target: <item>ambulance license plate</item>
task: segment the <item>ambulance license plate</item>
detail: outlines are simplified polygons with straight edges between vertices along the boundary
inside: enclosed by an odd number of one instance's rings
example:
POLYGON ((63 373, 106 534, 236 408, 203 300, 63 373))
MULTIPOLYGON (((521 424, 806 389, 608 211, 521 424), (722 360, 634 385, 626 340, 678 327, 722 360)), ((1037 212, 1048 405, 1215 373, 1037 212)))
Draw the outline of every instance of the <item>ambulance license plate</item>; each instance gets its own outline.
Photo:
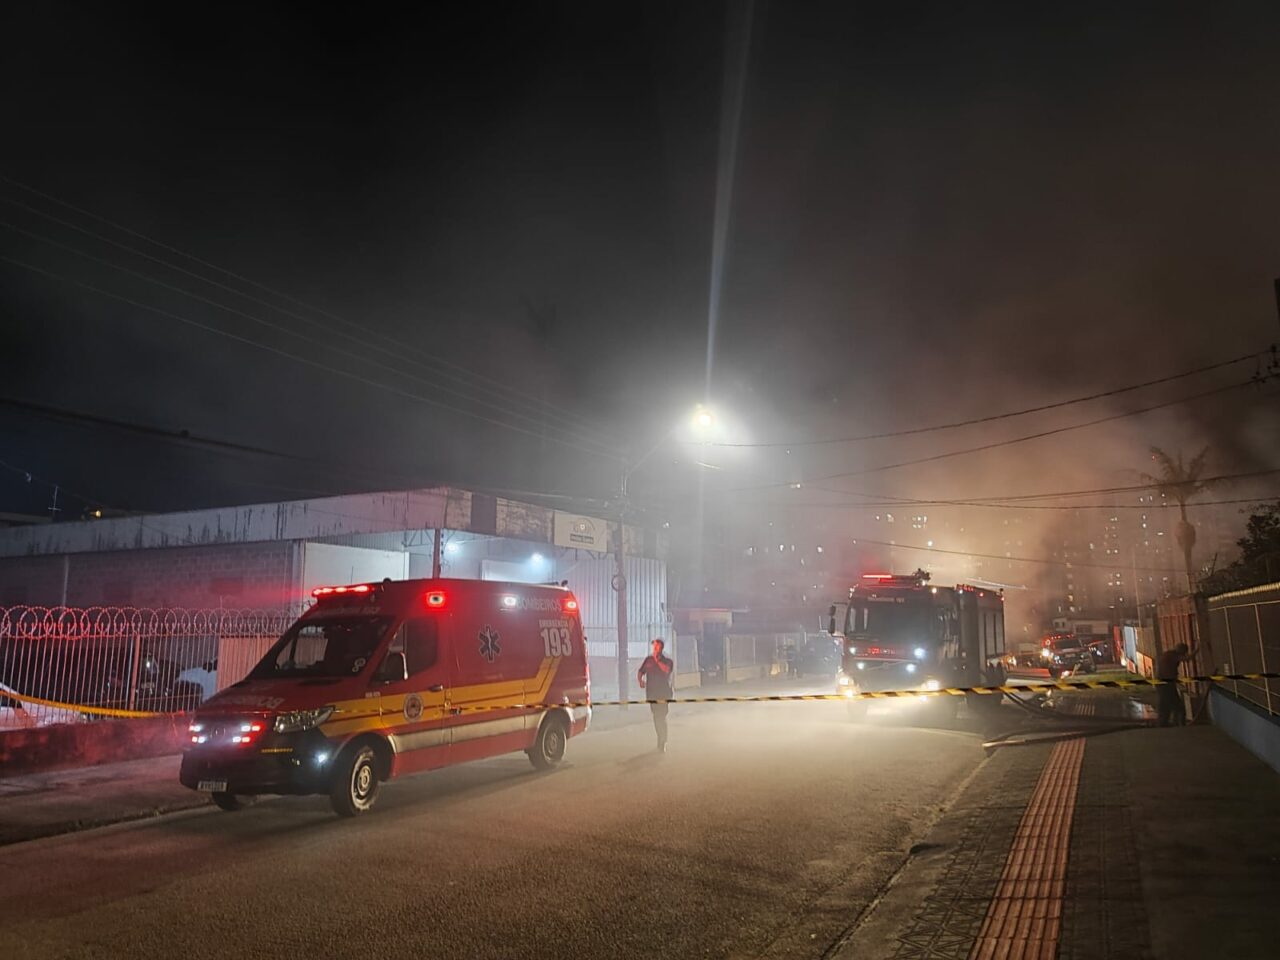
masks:
POLYGON ((198 782, 197 790, 205 792, 227 792, 227 780, 202 780, 198 782))

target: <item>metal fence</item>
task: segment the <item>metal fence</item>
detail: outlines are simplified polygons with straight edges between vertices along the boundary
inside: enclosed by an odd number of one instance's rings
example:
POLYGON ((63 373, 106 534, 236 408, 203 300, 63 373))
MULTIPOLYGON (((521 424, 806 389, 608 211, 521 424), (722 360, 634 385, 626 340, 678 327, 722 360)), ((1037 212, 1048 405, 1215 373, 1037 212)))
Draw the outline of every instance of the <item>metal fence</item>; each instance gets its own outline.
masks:
MULTIPOLYGON (((617 630, 614 626, 584 623, 583 628, 587 649, 593 699, 614 699, 619 695, 617 672, 617 630)), ((667 654, 674 658, 678 657, 673 626, 665 622, 629 622, 628 627, 628 660, 629 694, 635 696, 638 688, 634 677, 643 661, 650 653, 653 638, 664 638, 667 654)))
POLYGON ((243 678, 298 614, 290 610, 148 609, 114 607, 52 608, 19 606, 0 609, 0 729, 96 719, 83 710, 21 702, 20 695, 80 706, 163 712, 189 711, 213 693, 243 678))
POLYGON ((730 634, 725 636, 725 677, 730 682, 784 675, 791 671, 799 671, 801 659, 805 649, 807 636, 804 632, 791 633, 746 635, 730 634))
MULTIPOLYGON (((1210 653, 1214 670, 1226 673, 1280 672, 1280 582, 1210 597, 1206 600, 1210 653)), ((1230 686, 1238 696, 1255 704, 1273 715, 1280 714, 1280 683, 1272 681, 1232 681, 1230 686)))

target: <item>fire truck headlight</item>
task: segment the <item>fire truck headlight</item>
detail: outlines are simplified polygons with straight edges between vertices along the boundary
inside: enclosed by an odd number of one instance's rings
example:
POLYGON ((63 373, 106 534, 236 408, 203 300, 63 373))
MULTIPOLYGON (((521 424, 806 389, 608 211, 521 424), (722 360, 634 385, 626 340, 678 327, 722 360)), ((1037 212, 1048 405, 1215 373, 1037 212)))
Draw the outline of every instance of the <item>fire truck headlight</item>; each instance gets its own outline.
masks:
POLYGON ((941 689, 940 682, 936 679, 931 678, 926 680, 924 687, 926 690, 933 691, 937 691, 941 689))
POLYGON ((858 662, 857 665, 857 669, 862 670, 866 669, 865 668, 865 662, 858 662))
POLYGON ((926 652, 925 648, 921 647, 916 647, 913 652, 915 657, 918 659, 924 659, 926 652))
POLYGON ((915 673, 917 668, 915 663, 907 663, 905 668, 907 673, 915 673))
POLYGON ((1053 654, 1051 649, 1046 647, 1041 650, 1041 657, 1044 659, 1052 659, 1053 654))
POLYGON ((279 715, 276 719, 274 728, 277 733, 286 733, 299 732, 317 727, 327 721, 335 709, 331 706, 326 706, 317 709, 292 711, 279 715))
POLYGON ((847 676, 842 674, 838 678, 838 684, 841 686, 846 686, 852 683, 851 679, 847 676))

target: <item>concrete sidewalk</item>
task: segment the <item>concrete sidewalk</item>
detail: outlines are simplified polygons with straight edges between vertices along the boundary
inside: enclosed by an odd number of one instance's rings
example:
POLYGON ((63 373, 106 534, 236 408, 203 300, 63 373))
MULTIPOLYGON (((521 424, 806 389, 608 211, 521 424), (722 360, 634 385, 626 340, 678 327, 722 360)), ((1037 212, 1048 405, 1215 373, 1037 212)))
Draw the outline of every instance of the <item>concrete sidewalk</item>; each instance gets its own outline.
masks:
POLYGON ((183 787, 178 782, 180 756, 173 755, 71 770, 64 770, 0 779, 0 845, 8 844, 208 805, 210 798, 183 787))
MULTIPOLYGON (((0 779, 0 846, 157 815, 211 805, 210 797, 184 787, 177 781, 181 758, 178 754, 0 779)), ((775 680, 681 691, 680 696, 719 695, 794 694, 830 689, 820 681, 775 680)), ((625 707, 596 708, 587 736, 630 725, 650 722, 650 711, 642 704, 625 707)), ((699 705, 672 707, 680 712, 706 709, 699 705)))
POLYGON ((909 858, 878 904, 852 926, 836 956, 844 958, 986 957, 1079 960, 1191 960, 1195 958, 1269 958, 1278 956, 1275 913, 1280 894, 1280 776, 1212 726, 1101 733, 1071 741, 999 749, 909 858))

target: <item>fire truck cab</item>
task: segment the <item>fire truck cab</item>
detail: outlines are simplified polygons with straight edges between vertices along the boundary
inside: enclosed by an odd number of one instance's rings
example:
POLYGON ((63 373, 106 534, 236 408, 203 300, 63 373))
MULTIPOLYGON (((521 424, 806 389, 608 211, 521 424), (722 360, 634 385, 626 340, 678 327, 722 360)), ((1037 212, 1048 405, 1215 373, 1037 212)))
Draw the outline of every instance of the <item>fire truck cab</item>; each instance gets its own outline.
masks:
POLYGON ((314 605, 277 640, 248 676, 203 703, 191 721, 179 779, 186 787, 210 793, 220 808, 236 809, 247 795, 327 793, 337 813, 354 816, 373 807, 382 780, 523 749, 540 770, 560 764, 570 738, 585 731, 591 714, 585 645, 576 598, 564 587, 433 578, 316 588, 314 605))
MULTIPOLYGON (((837 691, 850 699, 851 714, 865 713, 866 700, 853 700, 858 693, 893 690, 934 691, 949 688, 1002 684, 1005 649, 1003 595, 988 588, 960 585, 949 587, 931 585, 925 572, 910 575, 866 574, 850 589, 848 599, 830 606, 828 632, 841 643, 841 666, 837 678, 837 691)), ((954 695, 926 698, 936 710, 953 716, 959 699, 954 695)))

